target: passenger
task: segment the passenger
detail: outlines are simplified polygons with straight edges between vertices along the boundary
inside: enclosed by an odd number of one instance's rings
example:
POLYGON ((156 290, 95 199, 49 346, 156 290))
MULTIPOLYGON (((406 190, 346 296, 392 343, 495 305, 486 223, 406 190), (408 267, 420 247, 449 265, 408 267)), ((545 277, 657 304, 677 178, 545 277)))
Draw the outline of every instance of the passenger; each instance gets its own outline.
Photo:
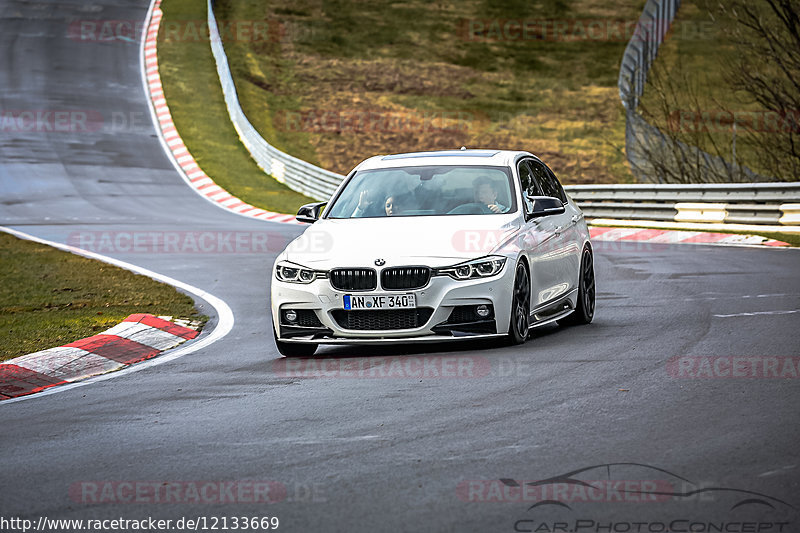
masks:
POLYGON ((498 192, 495 182, 491 179, 482 175, 473 182, 475 202, 482 204, 495 213, 503 213, 507 212, 509 208, 497 201, 498 192))
POLYGON ((394 196, 388 196, 384 204, 384 211, 387 216, 391 216, 396 215, 400 213, 400 208, 399 204, 397 200, 394 196))

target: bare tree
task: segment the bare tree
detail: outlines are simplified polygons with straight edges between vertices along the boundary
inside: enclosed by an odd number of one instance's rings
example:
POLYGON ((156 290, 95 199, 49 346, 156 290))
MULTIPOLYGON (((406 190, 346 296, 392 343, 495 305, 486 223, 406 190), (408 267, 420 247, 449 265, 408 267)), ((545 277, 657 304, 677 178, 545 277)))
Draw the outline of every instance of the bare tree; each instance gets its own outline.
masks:
POLYGON ((635 159, 639 161, 641 174, 653 176, 661 183, 706 183, 760 181, 764 179, 737 162, 728 140, 729 136, 719 133, 719 120, 709 125, 707 120, 708 110, 701 97, 699 74, 686 72, 679 54, 674 64, 654 63, 648 74, 647 85, 647 96, 628 120, 637 122, 631 130, 638 136, 634 145, 637 152, 635 159))
POLYGON ((794 181, 800 179, 800 3, 796 0, 726 0, 718 3, 712 14, 730 27, 730 38, 736 49, 736 58, 729 67, 728 79, 730 86, 778 118, 768 127, 743 132, 742 141, 751 144, 759 155, 761 167, 781 180, 794 181))

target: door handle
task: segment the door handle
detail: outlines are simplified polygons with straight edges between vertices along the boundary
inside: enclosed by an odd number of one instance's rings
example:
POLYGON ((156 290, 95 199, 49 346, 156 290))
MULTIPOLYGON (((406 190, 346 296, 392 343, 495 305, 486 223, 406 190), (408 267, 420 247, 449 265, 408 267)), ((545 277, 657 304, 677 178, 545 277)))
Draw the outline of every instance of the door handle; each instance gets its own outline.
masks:
POLYGON ((571 217, 571 221, 573 224, 578 222, 579 218, 580 218, 579 215, 576 214, 571 217))

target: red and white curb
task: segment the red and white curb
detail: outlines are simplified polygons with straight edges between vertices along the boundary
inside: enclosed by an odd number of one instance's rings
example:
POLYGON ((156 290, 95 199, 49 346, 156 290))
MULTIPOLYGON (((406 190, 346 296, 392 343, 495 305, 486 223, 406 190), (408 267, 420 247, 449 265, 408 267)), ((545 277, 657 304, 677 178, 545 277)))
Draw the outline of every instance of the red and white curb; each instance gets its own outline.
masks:
POLYGON ((225 301, 204 290, 179 280, 121 260, 65 244, 40 238, 11 228, 0 226, 0 232, 8 233, 22 239, 43 244, 61 250, 116 266, 174 287, 194 297, 196 301, 203 301, 197 306, 202 310, 211 308, 216 318, 216 324, 209 328, 204 328, 204 334, 196 338, 193 342, 179 346, 155 357, 121 369, 112 373, 98 375, 84 380, 71 382, 63 380, 64 384, 58 387, 47 387, 38 394, 32 394, 6 399, 0 403, 6 405, 65 391, 141 371, 176 360, 187 355, 207 348, 227 336, 234 327, 235 319, 232 309, 225 301))
POLYGON ((88 377, 113 371, 143 360, 149 359, 198 335, 198 331, 149 314, 133 314, 116 326, 99 334, 61 346, 25 355, 0 364, 0 400, 32 394, 54 386, 81 380, 88 377))
POLYGON ((293 215, 271 212, 253 206, 232 195, 214 182, 200 167, 183 142, 175 126, 165 98, 158 67, 157 40, 160 24, 163 14, 160 8, 161 0, 153 2, 151 14, 148 20, 143 49, 143 67, 145 83, 151 102, 154 116, 165 146, 187 183, 200 195, 219 206, 239 215, 275 222, 298 223, 293 215))
POLYGON ((721 233, 656 229, 602 227, 590 227, 590 236, 593 241, 632 241, 652 243, 710 244, 725 245, 757 245, 779 247, 790 244, 756 235, 748 235, 721 233))

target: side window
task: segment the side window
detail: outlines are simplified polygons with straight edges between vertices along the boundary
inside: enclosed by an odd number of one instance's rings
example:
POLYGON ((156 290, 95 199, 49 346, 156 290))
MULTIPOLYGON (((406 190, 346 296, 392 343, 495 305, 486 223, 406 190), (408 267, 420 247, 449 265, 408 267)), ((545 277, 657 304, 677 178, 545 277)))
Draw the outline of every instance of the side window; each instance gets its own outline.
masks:
POLYGON ((539 190, 538 195, 545 196, 553 196, 549 187, 549 184, 547 180, 547 173, 543 164, 537 161, 530 160, 529 163, 531 167, 534 180, 538 185, 539 190))
POLYGON ((558 180, 555 175, 549 167, 545 166, 550 183, 551 181, 552 187, 559 193, 554 197, 561 199, 564 204, 567 204, 568 198, 562 186, 558 180))
POLYGON ((532 212, 533 208, 533 203, 527 199, 527 196, 537 196, 541 195, 537 182, 534 176, 528 160, 524 160, 518 163, 518 168, 520 179, 521 190, 523 195, 523 203, 526 213, 532 212))
POLYGON ((544 164, 537 161, 531 161, 534 178, 539 184, 542 191, 542 195, 561 199, 563 203, 566 202, 566 197, 562 187, 552 173, 544 164))

